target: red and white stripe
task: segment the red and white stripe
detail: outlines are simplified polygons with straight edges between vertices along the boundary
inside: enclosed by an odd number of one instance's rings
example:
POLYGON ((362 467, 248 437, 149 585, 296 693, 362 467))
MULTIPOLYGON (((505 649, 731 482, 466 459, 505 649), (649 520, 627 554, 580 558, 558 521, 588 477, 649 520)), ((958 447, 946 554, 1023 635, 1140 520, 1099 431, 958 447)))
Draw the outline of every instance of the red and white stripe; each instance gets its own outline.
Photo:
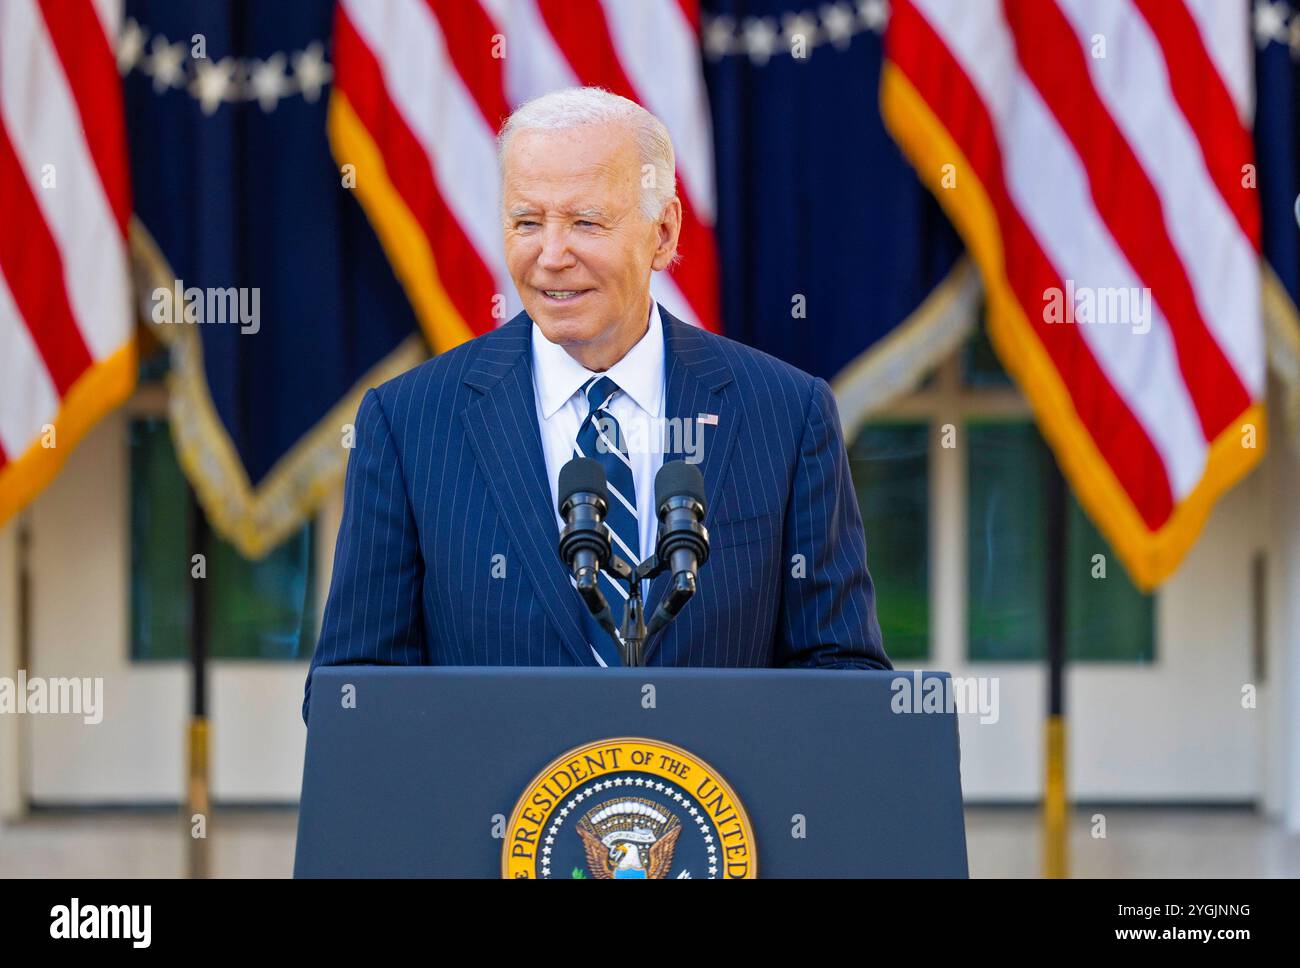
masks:
POLYGON ((515 106, 550 89, 596 84, 640 102, 664 121, 674 141, 684 215, 679 264, 669 273, 655 273, 652 289, 670 311, 695 324, 718 329, 712 148, 699 45, 697 0, 384 0, 340 0, 335 31, 335 89, 344 95, 381 152, 391 183, 427 239, 446 294, 470 332, 481 332, 493 325, 492 299, 499 294, 507 298, 507 319, 521 308, 505 265, 501 238, 495 140, 500 125, 515 106), (491 56, 498 37, 504 37, 506 57, 491 56))
POLYGON ((15 465, 40 445, 43 425, 57 422, 73 386, 132 341, 132 326, 126 241, 130 204, 122 97, 110 37, 115 37, 121 21, 121 4, 103 0, 3 0, 0 4, 0 212, 4 213, 0 242, 0 490, 8 486, 15 465))
POLYGON ((1259 213, 1254 193, 1242 185, 1243 167, 1252 163, 1249 22, 1242 5, 1211 0, 895 0, 887 40, 888 55, 964 153, 997 218, 1007 283, 1067 392, 1079 421, 1151 533, 1158 533, 1206 477, 1214 443, 1264 396, 1264 354, 1259 291, 1259 213), (1043 318, 1044 289, 1064 289, 1068 279, 1077 287, 1150 289, 1153 311, 1150 332, 1140 337, 1123 325, 1048 325, 1043 318))

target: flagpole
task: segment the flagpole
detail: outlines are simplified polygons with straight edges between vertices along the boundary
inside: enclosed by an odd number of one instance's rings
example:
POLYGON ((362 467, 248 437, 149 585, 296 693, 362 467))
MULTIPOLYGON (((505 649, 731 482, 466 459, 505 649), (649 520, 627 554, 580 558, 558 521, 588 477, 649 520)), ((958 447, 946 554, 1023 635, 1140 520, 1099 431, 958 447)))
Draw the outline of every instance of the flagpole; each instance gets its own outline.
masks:
POLYGON ((206 575, 210 530, 206 516, 192 487, 188 487, 188 524, 191 559, 186 563, 190 570, 190 619, 189 632, 192 673, 192 711, 188 729, 188 788, 187 792, 189 851, 189 875, 192 879, 209 877, 208 829, 210 820, 209 782, 209 735, 206 709, 208 640, 208 600, 206 575), (193 555, 202 555, 202 568, 196 578, 193 555))
POLYGON ((1066 654, 1065 588, 1066 558, 1066 483, 1054 456, 1049 449, 1044 458, 1044 499, 1046 560, 1047 712, 1045 727, 1045 776, 1043 806, 1043 875, 1047 878, 1068 878, 1068 844, 1069 820, 1066 778, 1066 725, 1064 705, 1064 681, 1066 654))
MULTIPOLYGON (((32 671, 32 635, 33 619, 32 612, 33 590, 31 562, 32 542, 30 512, 26 511, 19 514, 16 520, 17 594, 15 675, 21 675, 23 670, 32 671)), ((16 741, 11 748, 16 752, 13 775, 14 783, 12 800, 7 803, 0 799, 0 820, 10 810, 14 819, 27 814, 29 808, 30 776, 22 751, 28 749, 25 721, 26 716, 12 716, 12 720, 16 741)))

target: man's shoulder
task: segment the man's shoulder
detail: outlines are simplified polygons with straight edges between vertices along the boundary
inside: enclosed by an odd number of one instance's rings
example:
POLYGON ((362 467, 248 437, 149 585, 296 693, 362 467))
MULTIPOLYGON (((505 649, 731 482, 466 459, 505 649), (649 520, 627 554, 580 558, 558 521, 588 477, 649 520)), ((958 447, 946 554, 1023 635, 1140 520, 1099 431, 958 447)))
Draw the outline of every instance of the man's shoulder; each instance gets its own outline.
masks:
POLYGON ((453 403, 458 397, 457 390, 480 374, 499 365, 508 357, 528 347, 532 322, 523 311, 507 322, 495 329, 477 336, 439 354, 375 387, 375 391, 386 411, 391 414, 393 405, 413 401, 423 406, 453 403))
POLYGON ((807 404, 817 385, 825 382, 795 366, 770 354, 729 337, 692 326, 666 314, 665 323, 683 347, 682 356, 689 361, 706 359, 710 355, 724 364, 742 396, 759 395, 770 399, 775 394, 789 397, 807 404))

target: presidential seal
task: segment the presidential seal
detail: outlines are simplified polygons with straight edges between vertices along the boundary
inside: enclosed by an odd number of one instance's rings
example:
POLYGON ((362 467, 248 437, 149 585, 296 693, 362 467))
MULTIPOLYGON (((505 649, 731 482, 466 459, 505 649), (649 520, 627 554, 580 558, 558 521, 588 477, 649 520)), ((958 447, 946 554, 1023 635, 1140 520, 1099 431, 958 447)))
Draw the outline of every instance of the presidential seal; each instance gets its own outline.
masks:
POLYGON ((594 742, 568 751, 545 767, 524 790, 511 815, 501 861, 504 878, 620 879, 743 879, 756 877, 757 862, 751 826, 743 807, 727 783, 711 766, 680 747, 645 738, 618 738, 594 742))

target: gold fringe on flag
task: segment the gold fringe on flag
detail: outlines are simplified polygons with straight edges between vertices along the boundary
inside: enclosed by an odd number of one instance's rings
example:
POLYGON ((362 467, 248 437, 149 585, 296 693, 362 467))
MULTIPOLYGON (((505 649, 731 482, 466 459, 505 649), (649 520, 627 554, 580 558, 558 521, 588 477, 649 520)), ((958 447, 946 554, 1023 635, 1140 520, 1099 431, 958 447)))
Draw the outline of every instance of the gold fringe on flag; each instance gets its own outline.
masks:
MULTIPOLYGON (((214 406, 205 375, 201 340, 195 326, 175 323, 149 325, 171 353, 171 370, 168 376, 170 428, 180 463, 214 529, 249 559, 262 558, 303 525, 343 480, 349 451, 343 445, 343 428, 352 422, 366 390, 394 377, 423 361, 428 355, 420 335, 414 333, 362 377, 309 431, 302 436, 277 462, 255 489, 214 406)), ((176 277, 145 226, 133 217, 129 236, 138 292, 143 303, 156 288, 172 288, 176 277)))

